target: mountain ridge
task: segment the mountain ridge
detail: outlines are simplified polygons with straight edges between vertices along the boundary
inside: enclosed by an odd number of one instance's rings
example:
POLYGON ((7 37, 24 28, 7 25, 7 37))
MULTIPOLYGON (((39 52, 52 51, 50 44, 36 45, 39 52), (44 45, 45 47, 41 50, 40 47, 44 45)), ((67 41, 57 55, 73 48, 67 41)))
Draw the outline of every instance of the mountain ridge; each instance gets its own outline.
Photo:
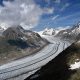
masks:
POLYGON ((4 30, 1 36, 0 37, 0 56, 2 56, 0 59, 0 63, 3 64, 1 63, 6 63, 8 61, 16 59, 22 57, 30 55, 35 53, 41 49, 49 43, 48 41, 42 38, 41 37, 39 34, 29 30, 25 30, 20 26, 19 25, 17 26, 7 28, 5 31, 4 30))
POLYGON ((74 40, 74 41, 79 39, 80 31, 80 23, 78 23, 72 26, 72 27, 61 29, 52 29, 54 28, 47 29, 49 28, 42 30, 44 31, 37 32, 41 35, 48 35, 56 37, 60 37, 61 39, 65 39, 74 40))

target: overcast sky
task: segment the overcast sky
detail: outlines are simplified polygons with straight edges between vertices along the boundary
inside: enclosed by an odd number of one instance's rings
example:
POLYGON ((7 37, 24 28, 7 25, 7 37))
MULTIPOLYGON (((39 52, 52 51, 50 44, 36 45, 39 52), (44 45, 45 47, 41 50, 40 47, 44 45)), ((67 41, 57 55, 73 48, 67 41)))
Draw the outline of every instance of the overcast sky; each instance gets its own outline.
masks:
POLYGON ((79 20, 80 22, 80 0, 0 0, 0 25, 4 25, 8 26, 12 25, 16 24, 14 25, 19 25, 19 24, 23 26, 23 27, 27 29, 31 29, 34 28, 36 30, 41 30, 45 28, 46 27, 50 27, 54 28, 59 27, 65 27, 70 26, 77 23, 79 20))

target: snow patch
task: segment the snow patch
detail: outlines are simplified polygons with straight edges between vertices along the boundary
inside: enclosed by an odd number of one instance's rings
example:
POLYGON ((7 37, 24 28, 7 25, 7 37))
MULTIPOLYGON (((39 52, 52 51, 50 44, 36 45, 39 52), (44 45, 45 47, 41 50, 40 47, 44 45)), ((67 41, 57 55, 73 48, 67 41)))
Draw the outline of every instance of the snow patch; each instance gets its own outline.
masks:
POLYGON ((75 63, 70 65, 70 69, 72 70, 80 68, 80 60, 79 62, 75 62, 75 63))
POLYGON ((79 41, 76 42, 79 43, 80 43, 80 39, 79 41))
POLYGON ((68 32, 63 32, 63 34, 66 34, 68 32))
POLYGON ((33 76, 29 79, 33 79, 38 77, 40 75, 37 74, 33 76))
POLYGON ((20 38, 23 40, 26 41, 27 39, 25 36, 20 38))

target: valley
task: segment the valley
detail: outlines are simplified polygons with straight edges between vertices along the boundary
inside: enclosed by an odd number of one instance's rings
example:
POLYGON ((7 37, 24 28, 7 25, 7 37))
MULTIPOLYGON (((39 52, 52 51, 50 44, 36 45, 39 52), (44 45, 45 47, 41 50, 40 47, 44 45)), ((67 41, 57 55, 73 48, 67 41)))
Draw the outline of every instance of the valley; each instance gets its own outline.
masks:
POLYGON ((5 64, 1 66, 0 67, 0 78, 2 79, 6 79, 20 75, 22 75, 24 72, 26 74, 27 72, 28 76, 32 74, 32 72, 36 72, 35 71, 33 71, 38 69, 47 63, 54 58, 61 52, 65 49, 70 45, 70 43, 66 41, 63 41, 59 39, 52 37, 46 36, 46 40, 48 38, 49 39, 51 43, 43 49, 34 55, 29 56, 22 59, 17 60, 7 64, 5 64))

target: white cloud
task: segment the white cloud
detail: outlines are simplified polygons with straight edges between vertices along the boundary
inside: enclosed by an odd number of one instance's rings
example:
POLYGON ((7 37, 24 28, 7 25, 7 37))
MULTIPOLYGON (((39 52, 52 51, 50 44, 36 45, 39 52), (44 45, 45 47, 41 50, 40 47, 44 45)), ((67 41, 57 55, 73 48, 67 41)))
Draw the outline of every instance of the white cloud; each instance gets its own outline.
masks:
POLYGON ((44 8, 43 11, 44 13, 51 14, 54 12, 54 8, 44 8))
POLYGON ((73 19, 76 15, 80 15, 80 12, 76 12, 78 13, 71 14, 66 16, 60 17, 56 19, 56 22, 62 21, 66 21, 64 20, 69 19, 73 17, 73 19))
POLYGON ((53 21, 59 17, 61 15, 56 15, 53 17, 52 18, 53 21))
POLYGON ((0 15, 0 23, 5 23, 11 25, 17 24, 15 25, 20 24, 22 24, 23 23, 28 26, 30 26, 30 29, 32 25, 32 28, 37 24, 39 19, 40 15, 42 15, 42 11, 39 6, 34 3, 33 0, 22 0, 24 1, 20 0, 16 0, 12 2, 6 1, 4 1, 4 5, 7 7, 0 7, 1 8, 0 15))
POLYGON ((70 3, 66 3, 60 10, 60 11, 64 11, 66 8, 70 6, 70 3))
POLYGON ((11 2, 9 1, 5 1, 3 2, 5 6, 6 7, 0 7, 0 23, 2 23, 10 25, 15 25, 19 24, 17 25, 21 24, 24 28, 28 29, 33 28, 37 25, 42 14, 47 13, 45 14, 49 14, 53 13, 54 9, 55 8, 45 8, 43 9, 38 5, 33 1, 35 0, 15 0, 11 2))
POLYGON ((62 30, 68 29, 72 26, 65 26, 61 27, 57 27, 57 29, 62 30))

